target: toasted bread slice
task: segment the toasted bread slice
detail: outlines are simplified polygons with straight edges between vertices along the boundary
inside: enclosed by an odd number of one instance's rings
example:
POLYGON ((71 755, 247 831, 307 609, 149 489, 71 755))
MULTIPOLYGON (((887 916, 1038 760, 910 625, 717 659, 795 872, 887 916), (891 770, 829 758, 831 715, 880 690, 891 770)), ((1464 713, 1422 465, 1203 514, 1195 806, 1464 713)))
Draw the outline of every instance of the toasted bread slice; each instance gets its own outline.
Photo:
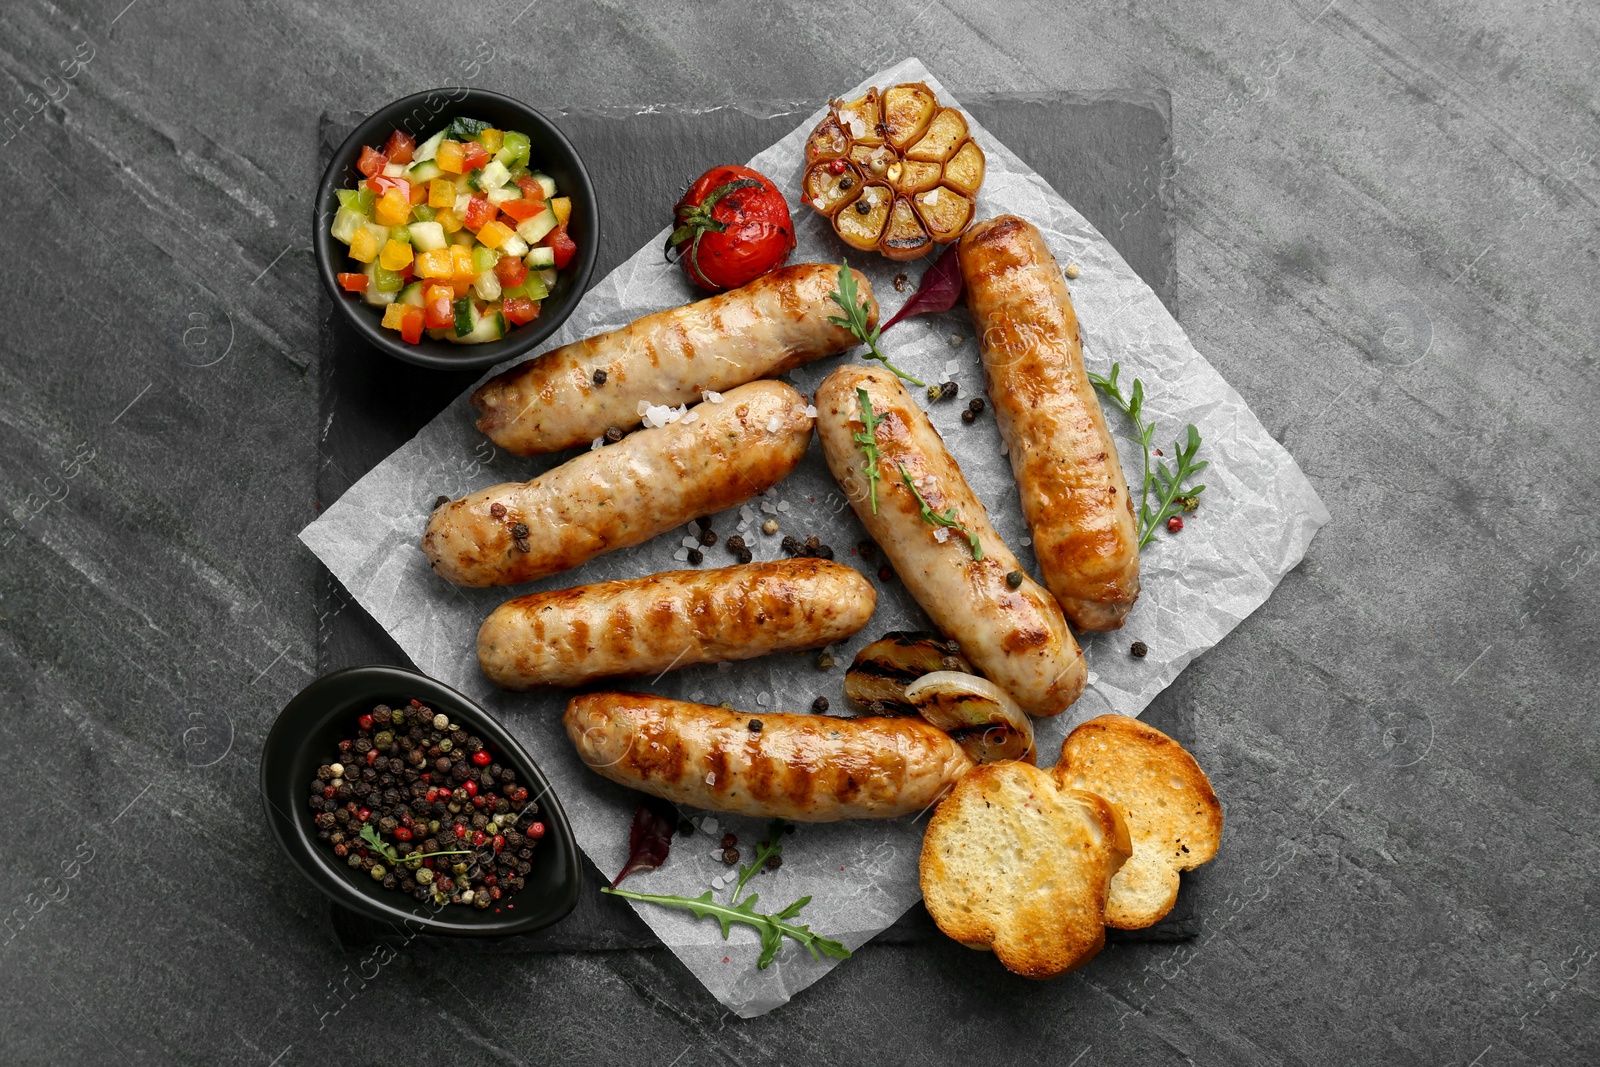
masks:
POLYGON ((1026 763, 1005 761, 979 766, 966 774, 936 810, 924 838, 920 864, 922 889, 928 910, 944 934, 973 948, 993 950, 1001 963, 1011 971, 1032 978, 1051 978, 1075 969, 1094 957, 1104 945, 1105 903, 1111 878, 1131 853, 1127 829, 1113 807, 1095 794, 1058 787, 1051 774, 1026 763))
POLYGON ((1106 923, 1120 929, 1139 929, 1155 924, 1176 904, 1180 871, 1192 869, 1212 859, 1220 845, 1223 811, 1208 779, 1191 755, 1164 733, 1133 718, 1105 714, 1078 726, 1065 740, 1053 775, 1062 787, 1090 791, 1107 799, 1125 818, 1133 842, 1133 856, 1112 879, 1106 923))

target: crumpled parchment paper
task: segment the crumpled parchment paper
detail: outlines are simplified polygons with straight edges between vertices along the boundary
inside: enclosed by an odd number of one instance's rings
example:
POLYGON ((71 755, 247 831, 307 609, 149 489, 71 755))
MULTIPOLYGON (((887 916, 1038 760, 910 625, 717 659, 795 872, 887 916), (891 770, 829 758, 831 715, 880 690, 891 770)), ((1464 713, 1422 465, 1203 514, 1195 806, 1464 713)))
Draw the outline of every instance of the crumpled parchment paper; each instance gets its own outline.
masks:
MULTIPOLYGON (((1141 376, 1161 445, 1169 450, 1188 421, 1201 428, 1208 468, 1202 505, 1179 537, 1160 536, 1143 554, 1141 596, 1123 631, 1081 639, 1090 667, 1088 691, 1067 713, 1037 725, 1041 763, 1052 763, 1070 727, 1105 711, 1136 715, 1195 657, 1218 642, 1267 598, 1330 516, 1294 462, 1190 342, 1156 296, 1091 225, 1001 143, 971 123, 989 162, 977 217, 1014 212, 1038 225, 1061 264, 1078 263, 1082 275, 1070 284, 1090 368, 1104 373, 1120 359, 1126 384, 1141 376), (1143 660, 1127 654, 1136 639, 1150 647, 1143 660)), ((500 454, 477 430, 465 393, 302 532, 301 538, 424 671, 483 702, 537 758, 566 807, 580 846, 608 876, 622 868, 636 796, 584 769, 560 728, 564 694, 500 694, 482 678, 475 660, 476 628, 494 607, 515 594, 688 567, 682 529, 530 586, 460 590, 432 574, 419 545, 433 500, 509 480, 526 480, 555 464, 551 457, 521 458, 500 454)), ((741 531, 758 560, 781 558, 780 537, 817 535, 880 587, 879 605, 869 627, 835 652, 839 666, 819 672, 815 653, 783 655, 626 681, 621 686, 751 710, 806 711, 819 694, 841 710, 843 670, 859 647, 888 630, 928 627, 926 619, 898 581, 882 582, 852 551, 866 536, 829 476, 816 441, 799 469, 771 492, 714 519, 720 544, 706 551, 705 567, 733 563, 723 544, 741 531), (782 525, 778 536, 759 532, 769 516, 782 525)), ((776 911, 804 894, 812 898, 799 920, 855 950, 916 903, 923 815, 913 819, 802 826, 787 838, 782 868, 751 879, 762 911, 776 911)), ((1005 540, 1037 575, 1009 464, 990 413, 968 426, 958 420, 967 399, 983 391, 976 339, 963 307, 949 313, 908 319, 886 334, 882 345, 897 365, 928 382, 956 379, 962 399, 925 406, 1005 540)), ((770 1011, 838 965, 789 944, 765 972, 755 968, 759 945, 755 931, 737 926, 725 942, 715 922, 641 903, 639 914, 717 999, 744 1018, 770 1011)), ((665 229, 588 293, 549 348, 621 326, 644 314, 694 299, 678 271, 661 260, 665 229)), ((628 879, 631 890, 698 896, 732 871, 715 855, 721 833, 736 832, 746 859, 766 832, 761 821, 696 814, 702 832, 676 841, 666 866, 628 879)), ((750 163, 790 194, 799 244, 790 262, 838 261, 844 250, 821 217, 799 200, 804 140, 824 112, 820 109, 750 163)), ((925 263, 902 265, 852 251, 851 263, 869 275, 887 318, 910 296, 925 263), (912 276, 903 295, 891 283, 903 269, 912 276)), ((924 80, 948 103, 958 105, 917 59, 909 59, 838 95, 852 98, 869 86, 924 80)), ((1107 410, 1132 492, 1142 469, 1136 441, 1120 414, 1107 410)), ((807 395, 846 356, 802 368, 787 377, 807 395)))

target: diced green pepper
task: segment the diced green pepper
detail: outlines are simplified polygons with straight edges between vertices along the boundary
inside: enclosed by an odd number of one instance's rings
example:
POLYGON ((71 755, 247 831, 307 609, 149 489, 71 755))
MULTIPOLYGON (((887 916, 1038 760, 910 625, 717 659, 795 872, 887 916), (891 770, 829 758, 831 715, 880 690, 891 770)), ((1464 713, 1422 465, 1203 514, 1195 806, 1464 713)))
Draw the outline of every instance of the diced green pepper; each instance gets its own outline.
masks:
POLYGON ((425 204, 413 208, 412 213, 417 221, 433 221, 436 217, 437 213, 435 209, 425 204))
POLYGON ((473 330, 473 305, 470 296, 463 296, 455 301, 453 306, 454 316, 454 330, 457 337, 464 336, 473 330))
POLYGON ((493 269, 499 257, 496 251, 481 245, 476 245, 472 251, 474 274, 480 274, 493 269))
POLYGON ((373 270, 374 286, 379 292, 398 292, 402 287, 403 280, 399 272, 386 269, 379 265, 375 265, 373 270))
POLYGON ((411 236, 407 226, 401 225, 391 229, 389 239, 407 245, 411 245, 411 236))

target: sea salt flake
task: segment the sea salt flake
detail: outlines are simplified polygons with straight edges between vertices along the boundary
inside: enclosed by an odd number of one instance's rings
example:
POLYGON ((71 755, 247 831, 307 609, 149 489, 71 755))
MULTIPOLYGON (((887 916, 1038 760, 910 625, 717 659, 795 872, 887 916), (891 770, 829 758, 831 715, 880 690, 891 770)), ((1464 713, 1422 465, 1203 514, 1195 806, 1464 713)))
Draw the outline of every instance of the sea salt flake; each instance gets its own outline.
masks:
POLYGON ((706 402, 718 404, 723 402, 723 394, 712 390, 704 390, 702 393, 702 399, 706 402))
MULTIPOLYGON (((725 876, 721 875, 716 875, 711 880, 711 884, 714 890, 720 891, 725 888, 727 884, 725 876)), ((720 859, 721 852, 717 852, 716 857, 720 859)))
POLYGON ((636 414, 642 417, 648 412, 651 406, 648 401, 640 400, 636 407, 636 414))
POLYGON ((719 822, 715 817, 707 816, 702 821, 700 825, 700 829, 707 834, 713 836, 717 836, 721 828, 719 822))
POLYGON ((825 211, 826 207, 825 201, 820 195, 811 201, 813 207, 819 211, 825 211))
POLYGON ((808 405, 804 410, 806 418, 815 419, 818 415, 818 409, 813 405, 808 405))
POLYGON ((742 534, 750 529, 750 522, 746 520, 741 520, 737 526, 736 531, 742 534))
POLYGON ((707 772, 704 780, 706 785, 710 786, 714 786, 716 781, 716 776, 715 772, 707 772))
POLYGON ((600 449, 605 443, 604 435, 597 437, 591 442, 590 449, 591 451, 600 449))
POLYGON ((781 501, 776 505, 778 512, 788 512, 790 509, 790 505, 788 501, 781 501))
POLYGON ((945 527, 941 526, 935 528, 933 535, 936 541, 940 543, 945 543, 949 537, 949 529, 945 527))
POLYGON ((955 358, 947 361, 944 367, 946 375, 953 376, 957 374, 961 368, 961 362, 955 358))
POLYGON ((776 433, 781 425, 781 420, 779 416, 775 415, 768 420, 766 426, 767 433, 776 433))
POLYGON ((754 511, 747 504, 740 507, 740 518, 746 521, 753 521, 755 517, 754 511))
POLYGON ((925 206, 929 207, 933 207, 937 202, 939 194, 939 189, 935 188, 928 193, 924 199, 925 206))
POLYGON ((690 535, 697 537, 702 531, 702 527, 698 520, 692 520, 687 525, 687 529, 690 535))
POLYGON ((673 558, 678 561, 686 561, 688 558, 688 550, 686 549, 680 548, 673 553, 673 558))
POLYGON ((681 539, 681 543, 685 549, 692 549, 699 546, 699 542, 697 538, 686 536, 681 539))
POLYGON ((962 342, 963 338, 959 333, 952 333, 948 340, 949 345, 953 347, 959 346, 962 342))
POLYGON ((763 501, 760 506, 763 513, 770 514, 775 514, 778 512, 778 508, 771 503, 772 502, 763 501))
POLYGON ((764 691, 758 694, 757 699, 757 704, 763 707, 769 706, 770 698, 767 692, 764 691))
POLYGON ((1021 545, 1026 547, 1032 544, 1032 540, 1031 537, 1023 537, 1020 541, 1021 545))
POLYGON ((728 661, 721 661, 717 663, 716 668, 720 672, 726 672, 732 669, 732 663, 728 661))

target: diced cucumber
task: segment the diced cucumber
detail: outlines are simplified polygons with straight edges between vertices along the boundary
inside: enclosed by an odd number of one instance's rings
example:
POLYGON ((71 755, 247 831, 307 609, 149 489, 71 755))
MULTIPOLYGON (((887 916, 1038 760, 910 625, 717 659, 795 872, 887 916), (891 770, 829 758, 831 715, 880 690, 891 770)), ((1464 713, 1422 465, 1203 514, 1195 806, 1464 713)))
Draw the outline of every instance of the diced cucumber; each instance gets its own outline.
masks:
POLYGON ((402 176, 405 171, 405 166, 397 163, 386 163, 383 169, 383 176, 393 178, 402 176))
POLYGON ((529 249, 525 261, 529 268, 536 270, 553 267, 555 262, 555 254, 553 248, 542 246, 529 249))
POLYGON ((475 278, 473 284, 473 290, 480 298, 486 301, 493 301, 501 298, 502 288, 498 277, 492 269, 478 274, 475 278))
POLYGON ((519 236, 513 233, 504 239, 500 249, 504 253, 511 256, 522 257, 529 251, 529 245, 519 236))
POLYGON ((476 312, 471 297, 467 296, 462 296, 453 303, 454 333, 457 337, 465 336, 474 328, 476 312))
POLYGON ((409 227, 413 247, 418 251, 431 251, 446 247, 447 239, 441 224, 435 221, 413 222, 409 227))
POLYGON ((548 200, 556 195, 557 185, 553 178, 539 171, 533 171, 529 174, 542 188, 544 195, 544 199, 548 200))
POLYGON ((391 231, 390 227, 380 225, 370 221, 362 223, 362 228, 364 228, 372 234, 376 241, 379 249, 388 241, 391 231))
POLYGON ((385 268, 378 263, 373 272, 373 281, 370 288, 374 287, 381 291, 392 293, 398 293, 404 284, 399 272, 385 268))
POLYGON ((530 245, 535 245, 556 227, 557 223, 554 212, 548 208, 519 224, 516 229, 517 234, 530 245))
MULTIPOLYGON (((464 334, 449 330, 448 340, 461 344, 485 343, 501 339, 505 333, 504 319, 498 311, 478 312, 474 309, 471 313, 472 319, 471 328, 464 334)), ((470 304, 471 298, 462 298, 470 304)))
POLYGON ((413 207, 412 212, 413 217, 419 221, 432 221, 436 218, 437 212, 431 207, 425 204, 420 204, 413 207))
POLYGON ((526 277, 523 283, 523 295, 532 300, 537 301, 545 299, 549 295, 548 288, 539 272, 530 272, 526 277))
POLYGON ((440 144, 446 139, 448 128, 438 131, 417 147, 413 155, 413 166, 419 163, 430 161, 435 158, 440 144))
POLYGON ((558 277, 558 271, 553 267, 541 269, 538 273, 548 292, 553 290, 557 283, 558 277))
POLYGON ((464 218, 469 207, 473 196, 471 192, 460 192, 457 196, 452 209, 455 215, 459 218, 464 218))
POLYGON ((402 289, 398 297, 398 301, 411 306, 424 307, 424 287, 422 281, 414 281, 402 289))
POLYGON ((332 236, 337 240, 348 245, 361 227, 369 222, 367 216, 349 207, 341 206, 335 215, 330 231, 332 236))
POLYGON ((510 172, 506 166, 496 160, 491 160, 482 169, 477 179, 480 189, 487 191, 500 188, 510 181, 510 172))
POLYGON ((394 302, 397 297, 397 290, 380 290, 377 284, 377 271, 381 269, 375 261, 364 265, 363 272, 368 276, 368 284, 362 295, 366 302, 371 306, 382 307, 394 302))
POLYGON ((389 239, 403 244, 410 245, 412 241, 408 225, 401 225, 392 228, 389 239))
POLYGON ((441 176, 442 171, 436 161, 430 159, 419 163, 413 163, 409 170, 408 179, 413 183, 430 181, 441 176))
POLYGON ((514 185, 506 185, 499 188, 493 189, 486 193, 486 198, 489 203, 497 207, 506 202, 522 198, 522 191, 514 185))
POLYGON ((449 244, 456 245, 471 246, 475 244, 476 238, 472 232, 464 228, 457 231, 449 236, 449 244))

